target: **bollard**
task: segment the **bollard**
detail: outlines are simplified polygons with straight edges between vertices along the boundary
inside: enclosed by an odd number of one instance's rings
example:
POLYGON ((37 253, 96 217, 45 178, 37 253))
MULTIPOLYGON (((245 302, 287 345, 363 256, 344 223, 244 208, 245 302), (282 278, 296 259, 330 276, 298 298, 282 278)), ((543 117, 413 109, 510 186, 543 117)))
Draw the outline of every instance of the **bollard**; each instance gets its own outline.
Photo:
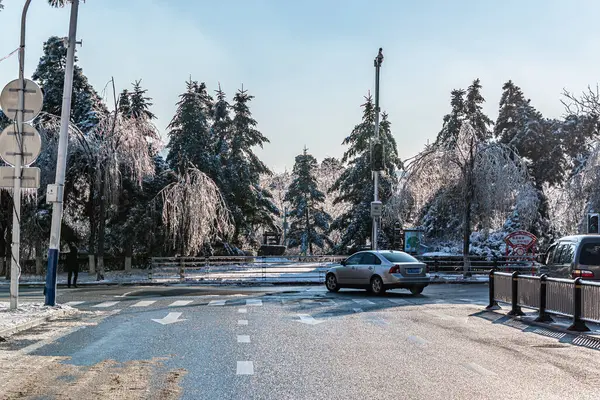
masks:
POLYGON ((543 274, 540 278, 540 293, 539 314, 535 321, 538 322, 550 323, 554 322, 553 318, 546 312, 547 296, 547 275, 543 274))
POLYGON ((525 315, 518 304, 518 280, 519 272, 515 270, 512 275, 512 310, 506 315, 515 316, 521 316, 525 315))
POLYGON ((576 278, 574 282, 574 304, 573 323, 567 329, 571 331, 584 332, 590 331, 590 329, 586 326, 584 321, 581 319, 582 307, 582 291, 581 278, 576 278))
POLYGON ((494 276, 494 270, 490 270, 489 275, 489 305, 485 308, 488 310, 496 310, 501 309, 494 297, 495 297, 494 276))

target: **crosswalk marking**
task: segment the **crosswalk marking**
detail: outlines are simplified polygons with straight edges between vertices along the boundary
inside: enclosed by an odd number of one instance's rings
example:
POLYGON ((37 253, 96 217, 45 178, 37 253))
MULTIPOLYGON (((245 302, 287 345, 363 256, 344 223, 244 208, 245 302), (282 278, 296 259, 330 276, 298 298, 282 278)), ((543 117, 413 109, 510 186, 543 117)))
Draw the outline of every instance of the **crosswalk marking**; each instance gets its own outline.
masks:
POLYGON ((238 320, 238 325, 248 325, 248 320, 238 320))
POLYGON ((250 343, 250 336, 248 335, 237 335, 237 342, 240 343, 250 343))
POLYGON ((353 299, 354 302, 358 304, 361 304, 374 305, 375 303, 369 300, 365 299, 353 299))
POLYGON ((211 306, 224 306, 226 301, 227 300, 211 300, 208 305, 211 306))
POLYGON ((75 306, 85 303, 84 301, 71 301, 64 304, 67 304, 65 305, 71 306, 75 306))
POLYGON ((169 305, 170 307, 174 307, 185 306, 193 302, 192 300, 177 300, 169 305))
POLYGON ((237 370, 236 374, 239 375, 253 375, 254 373, 253 362, 251 361, 237 361, 237 370))
POLYGON ((132 307, 146 307, 151 305, 157 301, 154 300, 142 300, 144 301, 140 301, 132 305, 132 307))
POLYGON ((407 300, 401 299, 391 299, 390 297, 389 301, 395 304, 400 304, 405 305, 410 304, 407 300))
POLYGON ((247 313, 247 309, 245 308, 240 308, 239 310, 238 308, 238 313, 247 313))
POLYGON ((361 308, 353 308, 353 310, 355 313, 359 313, 363 311, 361 308))
POLYGON ((119 303, 121 302, 119 301, 107 301, 109 302, 104 302, 93 306, 93 307, 98 308, 108 308, 114 306, 119 303))
POLYGON ((246 305, 249 306, 261 306, 263 305, 262 300, 258 299, 247 299, 246 301, 246 305))

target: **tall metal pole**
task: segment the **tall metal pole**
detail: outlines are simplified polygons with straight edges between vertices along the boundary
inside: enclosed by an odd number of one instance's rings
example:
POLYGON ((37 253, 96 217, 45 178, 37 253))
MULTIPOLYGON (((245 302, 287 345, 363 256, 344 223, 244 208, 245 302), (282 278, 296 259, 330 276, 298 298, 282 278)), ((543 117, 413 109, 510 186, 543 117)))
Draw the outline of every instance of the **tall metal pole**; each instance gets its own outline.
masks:
POLYGON ((10 309, 17 309, 18 305, 18 299, 20 267, 20 222, 21 200, 21 188, 23 148, 22 136, 24 121, 25 97, 24 63, 25 55, 25 46, 26 18, 31 0, 27 0, 23 9, 21 23, 21 34, 19 52, 19 80, 20 88, 18 96, 19 106, 17 112, 17 127, 16 138, 20 154, 16 157, 15 170, 15 176, 13 190, 13 215, 11 259, 10 309))
MULTIPOLYGON (((374 61, 376 71, 375 94, 375 126, 374 139, 373 144, 378 143, 379 139, 379 117, 380 113, 379 102, 379 91, 380 69, 383 59, 382 48, 380 48, 377 56, 374 61)), ((378 227, 379 217, 373 216, 372 227, 372 249, 377 251, 378 233, 378 227)), ((379 188, 379 171, 373 171, 374 187, 374 200, 375 202, 379 201, 379 196, 378 192, 379 188)))
POLYGON ((72 0, 66 65, 61 116, 61 125, 58 148, 58 152, 55 183, 57 194, 56 200, 53 204, 53 208, 50 240, 46 281, 46 287, 45 304, 51 306, 55 306, 56 294, 57 272, 60 244, 61 228, 63 209, 63 192, 66 170, 66 159, 68 143, 68 132, 70 117, 74 67, 75 48, 77 43, 76 38, 78 9, 79 5, 79 0, 72 0))

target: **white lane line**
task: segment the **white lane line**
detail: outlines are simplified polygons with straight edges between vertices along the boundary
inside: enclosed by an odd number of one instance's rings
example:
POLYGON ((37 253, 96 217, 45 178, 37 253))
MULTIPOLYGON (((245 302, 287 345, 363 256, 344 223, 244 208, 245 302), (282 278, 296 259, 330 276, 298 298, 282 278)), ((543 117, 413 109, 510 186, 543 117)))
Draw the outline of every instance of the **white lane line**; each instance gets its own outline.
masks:
POLYGON ((354 302, 358 304, 374 305, 375 303, 369 300, 363 299, 353 299, 354 302))
POLYGON ((238 325, 248 325, 248 320, 238 320, 238 325))
POLYGON ((136 292, 138 290, 127 292, 121 295, 117 295, 113 297, 117 298, 123 298, 131 294, 132 293, 136 292))
POLYGON ((71 301, 64 304, 70 306, 75 306, 85 303, 85 301, 71 301))
POLYGON ((461 301, 469 303, 473 303, 476 301, 472 299, 466 299, 462 298, 458 300, 461 301))
POLYGON ((224 306, 226 302, 226 300, 212 300, 207 304, 210 306, 224 306))
POLYGON ((400 304, 405 305, 410 304, 407 300, 401 299, 391 299, 390 297, 389 301, 395 304, 400 304))
POLYGON ((412 336, 408 336, 408 340, 413 343, 420 345, 426 345, 428 342, 424 339, 417 336, 416 336, 410 335, 412 336))
POLYGON ((151 305, 157 301, 154 300, 148 300, 144 301, 139 301, 139 302, 132 305, 131 307, 146 307, 150 305, 151 305))
POLYGON ((193 300, 177 300, 169 305, 170 307, 174 307, 185 306, 193 302, 193 300))
POLYGON ((240 343, 250 343, 250 336, 248 335, 237 335, 237 342, 240 343))
POLYGON ((361 308, 353 308, 353 310, 355 313, 359 313, 363 311, 361 308))
POLYGON ((247 299, 246 302, 246 306, 261 306, 263 305, 262 300, 258 299, 247 299))
POLYGON ((441 299, 437 299, 433 302, 439 304, 445 303, 448 301, 441 299))
POLYGON ((466 363, 468 364, 464 364, 465 367, 484 376, 497 376, 497 374, 475 363, 466 363))
POLYGON ((114 306, 119 303, 121 302, 119 301, 107 301, 109 302, 104 302, 93 306, 93 307, 98 308, 108 308, 114 306))
POLYGON ((252 375, 254 374, 254 370, 253 363, 252 361, 237 361, 237 375, 252 375))
POLYGON ((238 313, 247 313, 247 309, 245 308, 240 308, 239 310, 238 308, 238 313))

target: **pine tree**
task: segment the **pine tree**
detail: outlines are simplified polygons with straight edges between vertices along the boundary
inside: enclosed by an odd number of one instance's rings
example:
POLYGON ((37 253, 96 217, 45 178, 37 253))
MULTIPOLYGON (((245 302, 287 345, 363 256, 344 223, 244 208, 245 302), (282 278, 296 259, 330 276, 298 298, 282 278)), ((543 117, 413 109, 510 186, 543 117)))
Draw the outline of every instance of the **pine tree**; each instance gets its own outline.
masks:
POLYGON ((131 103, 130 99, 131 95, 128 89, 124 89, 120 94, 118 102, 118 112, 123 116, 127 118, 131 118, 132 113, 131 108, 131 103))
POLYGON ((225 193, 227 205, 232 213, 235 224, 235 231, 233 237, 234 244, 241 245, 245 241, 256 245, 254 237, 257 229, 261 227, 276 230, 274 216, 279 215, 279 211, 272 201, 272 196, 268 190, 260 186, 261 176, 271 174, 270 170, 256 155, 252 148, 256 146, 262 146, 270 141, 257 129, 257 122, 253 118, 248 103, 254 98, 243 88, 235 94, 233 107, 234 117, 231 123, 231 140, 229 141, 230 155, 227 160, 225 169, 226 173, 225 179, 228 183, 228 187, 225 193))
POLYGON ((442 129, 438 134, 436 141, 437 144, 451 145, 455 143, 458 137, 458 136, 462 122, 465 118, 466 109, 465 108, 465 91, 462 89, 456 89, 451 91, 451 106, 452 108, 451 113, 444 116, 442 129))
POLYGON ((479 79, 475 79, 472 84, 468 88, 466 93, 465 112, 466 120, 468 120, 475 131, 477 135, 477 139, 481 141, 486 141, 491 138, 491 133, 490 128, 493 124, 493 122, 488 116, 483 113, 483 107, 482 105, 485 101, 481 93, 481 89, 482 87, 479 79))
MULTIPOLYGON (((364 108, 362 122, 354 127, 351 133, 341 144, 350 146, 343 155, 342 162, 348 164, 347 168, 331 188, 329 192, 337 194, 334 204, 345 202, 349 204, 349 209, 332 222, 331 229, 343 232, 337 251, 343 251, 349 246, 357 246, 365 244, 367 239, 371 237, 371 229, 370 204, 373 199, 373 187, 370 154, 370 141, 374 137, 375 111, 372 97, 368 95, 365 103, 361 106, 364 108)), ((380 125, 379 133, 380 139, 384 146, 386 169, 380 176, 379 185, 379 198, 384 204, 391 197, 393 185, 397 183, 397 172, 402 166, 397 151, 396 143, 391 133, 391 126, 384 112, 380 125)), ((392 233, 393 227, 389 226, 384 228, 379 236, 383 247, 387 244, 387 239, 392 233)))
POLYGON ((130 94, 131 114, 132 118, 142 118, 148 120, 152 120, 157 117, 149 110, 152 105, 151 98, 146 96, 147 89, 142 89, 141 84, 141 80, 133 82, 133 90, 130 94))
POLYGON ((290 214, 291 224, 288 236, 290 248, 300 247, 303 254, 308 251, 310 255, 314 254, 313 245, 322 249, 329 240, 327 233, 332 217, 324 211, 323 206, 325 199, 325 194, 319 190, 316 175, 318 164, 316 159, 304 148, 304 152, 296 157, 293 172, 294 178, 288 189, 284 200, 291 204, 290 214))
MULTIPOLYGON (((32 77, 42 87, 44 94, 44 102, 43 111, 56 116, 61 115, 67 48, 64 41, 57 37, 50 37, 43 47, 44 53, 32 77)), ((81 68, 75 64, 74 68, 71 121, 86 134, 97 125, 102 114, 106 114, 107 110, 97 93, 88 81, 81 68)))

